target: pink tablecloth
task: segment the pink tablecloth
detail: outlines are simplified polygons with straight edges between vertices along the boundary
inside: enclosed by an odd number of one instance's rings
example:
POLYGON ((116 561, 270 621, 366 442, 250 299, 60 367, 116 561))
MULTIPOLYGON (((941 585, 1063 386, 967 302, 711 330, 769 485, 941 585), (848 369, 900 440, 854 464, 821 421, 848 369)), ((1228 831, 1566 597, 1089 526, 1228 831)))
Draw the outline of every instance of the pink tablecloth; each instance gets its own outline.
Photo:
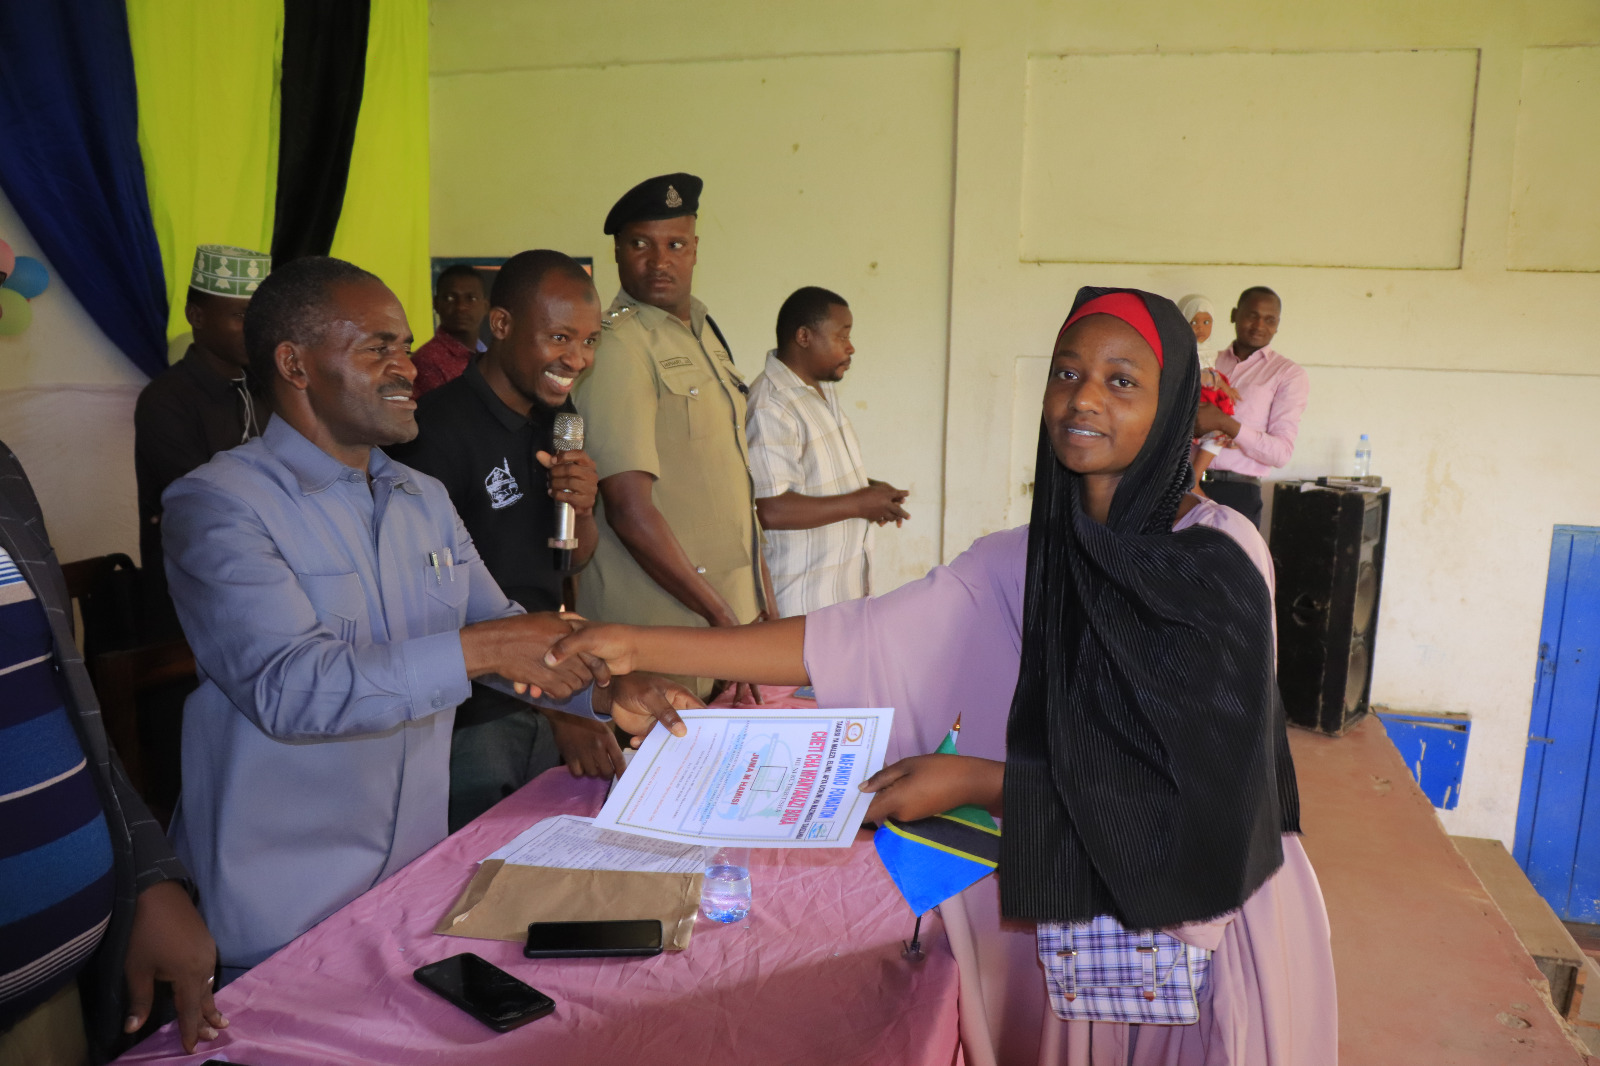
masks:
POLYGON ((650 1064, 937 1064, 960 1062, 957 1023, 958 972, 935 912, 922 923, 927 961, 911 966, 899 955, 913 920, 863 833, 851 849, 753 851, 754 914, 744 922, 725 927, 699 918, 689 949, 644 960, 526 960, 518 944, 435 935, 430 930, 461 891, 478 861, 536 821, 561 813, 592 815, 601 807, 605 784, 555 769, 542 776, 220 992, 216 999, 232 1024, 220 1039, 185 1057, 171 1024, 117 1061, 201 1063, 211 1057, 254 1066, 343 1066, 347 1064, 650 1064), (414 968, 463 951, 473 951, 556 999, 556 1013, 507 1034, 497 1034, 414 982, 414 968))

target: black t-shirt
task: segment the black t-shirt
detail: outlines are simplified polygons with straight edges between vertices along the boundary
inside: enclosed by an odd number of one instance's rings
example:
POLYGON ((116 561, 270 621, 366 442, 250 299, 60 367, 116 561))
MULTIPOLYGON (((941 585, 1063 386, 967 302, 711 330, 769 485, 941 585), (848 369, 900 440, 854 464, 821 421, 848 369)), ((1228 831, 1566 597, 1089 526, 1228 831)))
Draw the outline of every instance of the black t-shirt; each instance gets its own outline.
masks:
MULTIPOLYGON (((555 503, 548 495, 548 473, 535 457, 536 451, 551 451, 554 419, 558 411, 535 403, 527 419, 506 406, 493 392, 474 360, 460 377, 424 395, 416 413, 420 433, 414 441, 385 449, 395 460, 441 480, 487 568, 507 596, 531 612, 558 610, 562 602, 562 574, 556 570, 548 541, 555 531, 555 503)), ((559 411, 575 411, 569 399, 559 411)))
POLYGON ((160 535, 161 495, 172 482, 205 464, 215 455, 260 434, 269 416, 266 404, 243 388, 240 382, 223 377, 191 343, 183 359, 154 378, 140 391, 135 410, 135 467, 141 535, 141 566, 160 570, 163 564, 160 535))

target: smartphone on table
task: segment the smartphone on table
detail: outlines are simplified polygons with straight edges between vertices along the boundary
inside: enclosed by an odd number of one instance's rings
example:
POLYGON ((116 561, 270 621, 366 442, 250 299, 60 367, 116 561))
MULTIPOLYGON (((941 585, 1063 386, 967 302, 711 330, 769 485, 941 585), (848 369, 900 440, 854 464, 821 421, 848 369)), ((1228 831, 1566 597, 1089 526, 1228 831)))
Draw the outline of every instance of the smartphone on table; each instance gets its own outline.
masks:
POLYGON ((639 920, 536 922, 530 924, 524 955, 529 958, 598 957, 655 956, 663 951, 663 929, 660 919, 639 920))
POLYGON ((419 968, 413 974, 417 981, 498 1032, 505 1032, 551 1013, 556 1003, 549 997, 475 954, 462 953, 419 968))

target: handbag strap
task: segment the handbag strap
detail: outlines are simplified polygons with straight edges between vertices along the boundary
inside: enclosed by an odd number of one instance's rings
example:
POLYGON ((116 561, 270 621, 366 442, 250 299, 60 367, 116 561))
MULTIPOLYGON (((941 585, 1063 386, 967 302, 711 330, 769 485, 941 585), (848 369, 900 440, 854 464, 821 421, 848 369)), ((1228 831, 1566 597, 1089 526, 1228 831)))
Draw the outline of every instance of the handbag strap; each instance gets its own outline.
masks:
POLYGON ((1146 1001, 1154 1001, 1156 997, 1156 967, 1158 952, 1155 941, 1155 934, 1153 930, 1145 930, 1140 933, 1140 941, 1135 949, 1141 958, 1143 995, 1146 1001))
MULTIPOLYGON (((1141 964, 1141 989, 1145 1001, 1154 1001, 1156 996, 1158 951, 1154 930, 1141 930, 1135 949, 1141 964)), ((1062 997, 1068 1001, 1075 1000, 1077 995, 1076 972, 1077 952, 1072 925, 1062 927, 1063 944, 1055 953, 1063 966, 1062 985, 1062 997)))
POLYGON ((1074 942, 1074 934, 1071 925, 1063 925, 1062 929, 1063 937, 1063 946, 1056 951, 1057 957, 1062 960, 1063 969, 1062 996, 1067 1001, 1075 1000, 1077 993, 1075 968, 1077 953, 1074 942))

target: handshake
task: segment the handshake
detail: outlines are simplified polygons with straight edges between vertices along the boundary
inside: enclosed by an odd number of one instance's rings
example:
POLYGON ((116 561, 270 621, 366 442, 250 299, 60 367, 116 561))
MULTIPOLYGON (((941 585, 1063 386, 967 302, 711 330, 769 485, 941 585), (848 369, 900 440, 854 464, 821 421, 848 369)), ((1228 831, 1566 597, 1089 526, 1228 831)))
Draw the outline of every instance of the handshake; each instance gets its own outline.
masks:
POLYGON ((690 690, 657 674, 635 673, 615 676, 604 658, 580 650, 551 666, 548 653, 559 641, 590 626, 580 615, 539 611, 469 625, 460 634, 467 675, 474 680, 496 674, 510 681, 518 693, 562 702, 593 683, 593 708, 597 714, 608 715, 619 728, 635 737, 634 745, 658 720, 676 736, 684 736, 687 731, 677 711, 705 706, 690 690))

